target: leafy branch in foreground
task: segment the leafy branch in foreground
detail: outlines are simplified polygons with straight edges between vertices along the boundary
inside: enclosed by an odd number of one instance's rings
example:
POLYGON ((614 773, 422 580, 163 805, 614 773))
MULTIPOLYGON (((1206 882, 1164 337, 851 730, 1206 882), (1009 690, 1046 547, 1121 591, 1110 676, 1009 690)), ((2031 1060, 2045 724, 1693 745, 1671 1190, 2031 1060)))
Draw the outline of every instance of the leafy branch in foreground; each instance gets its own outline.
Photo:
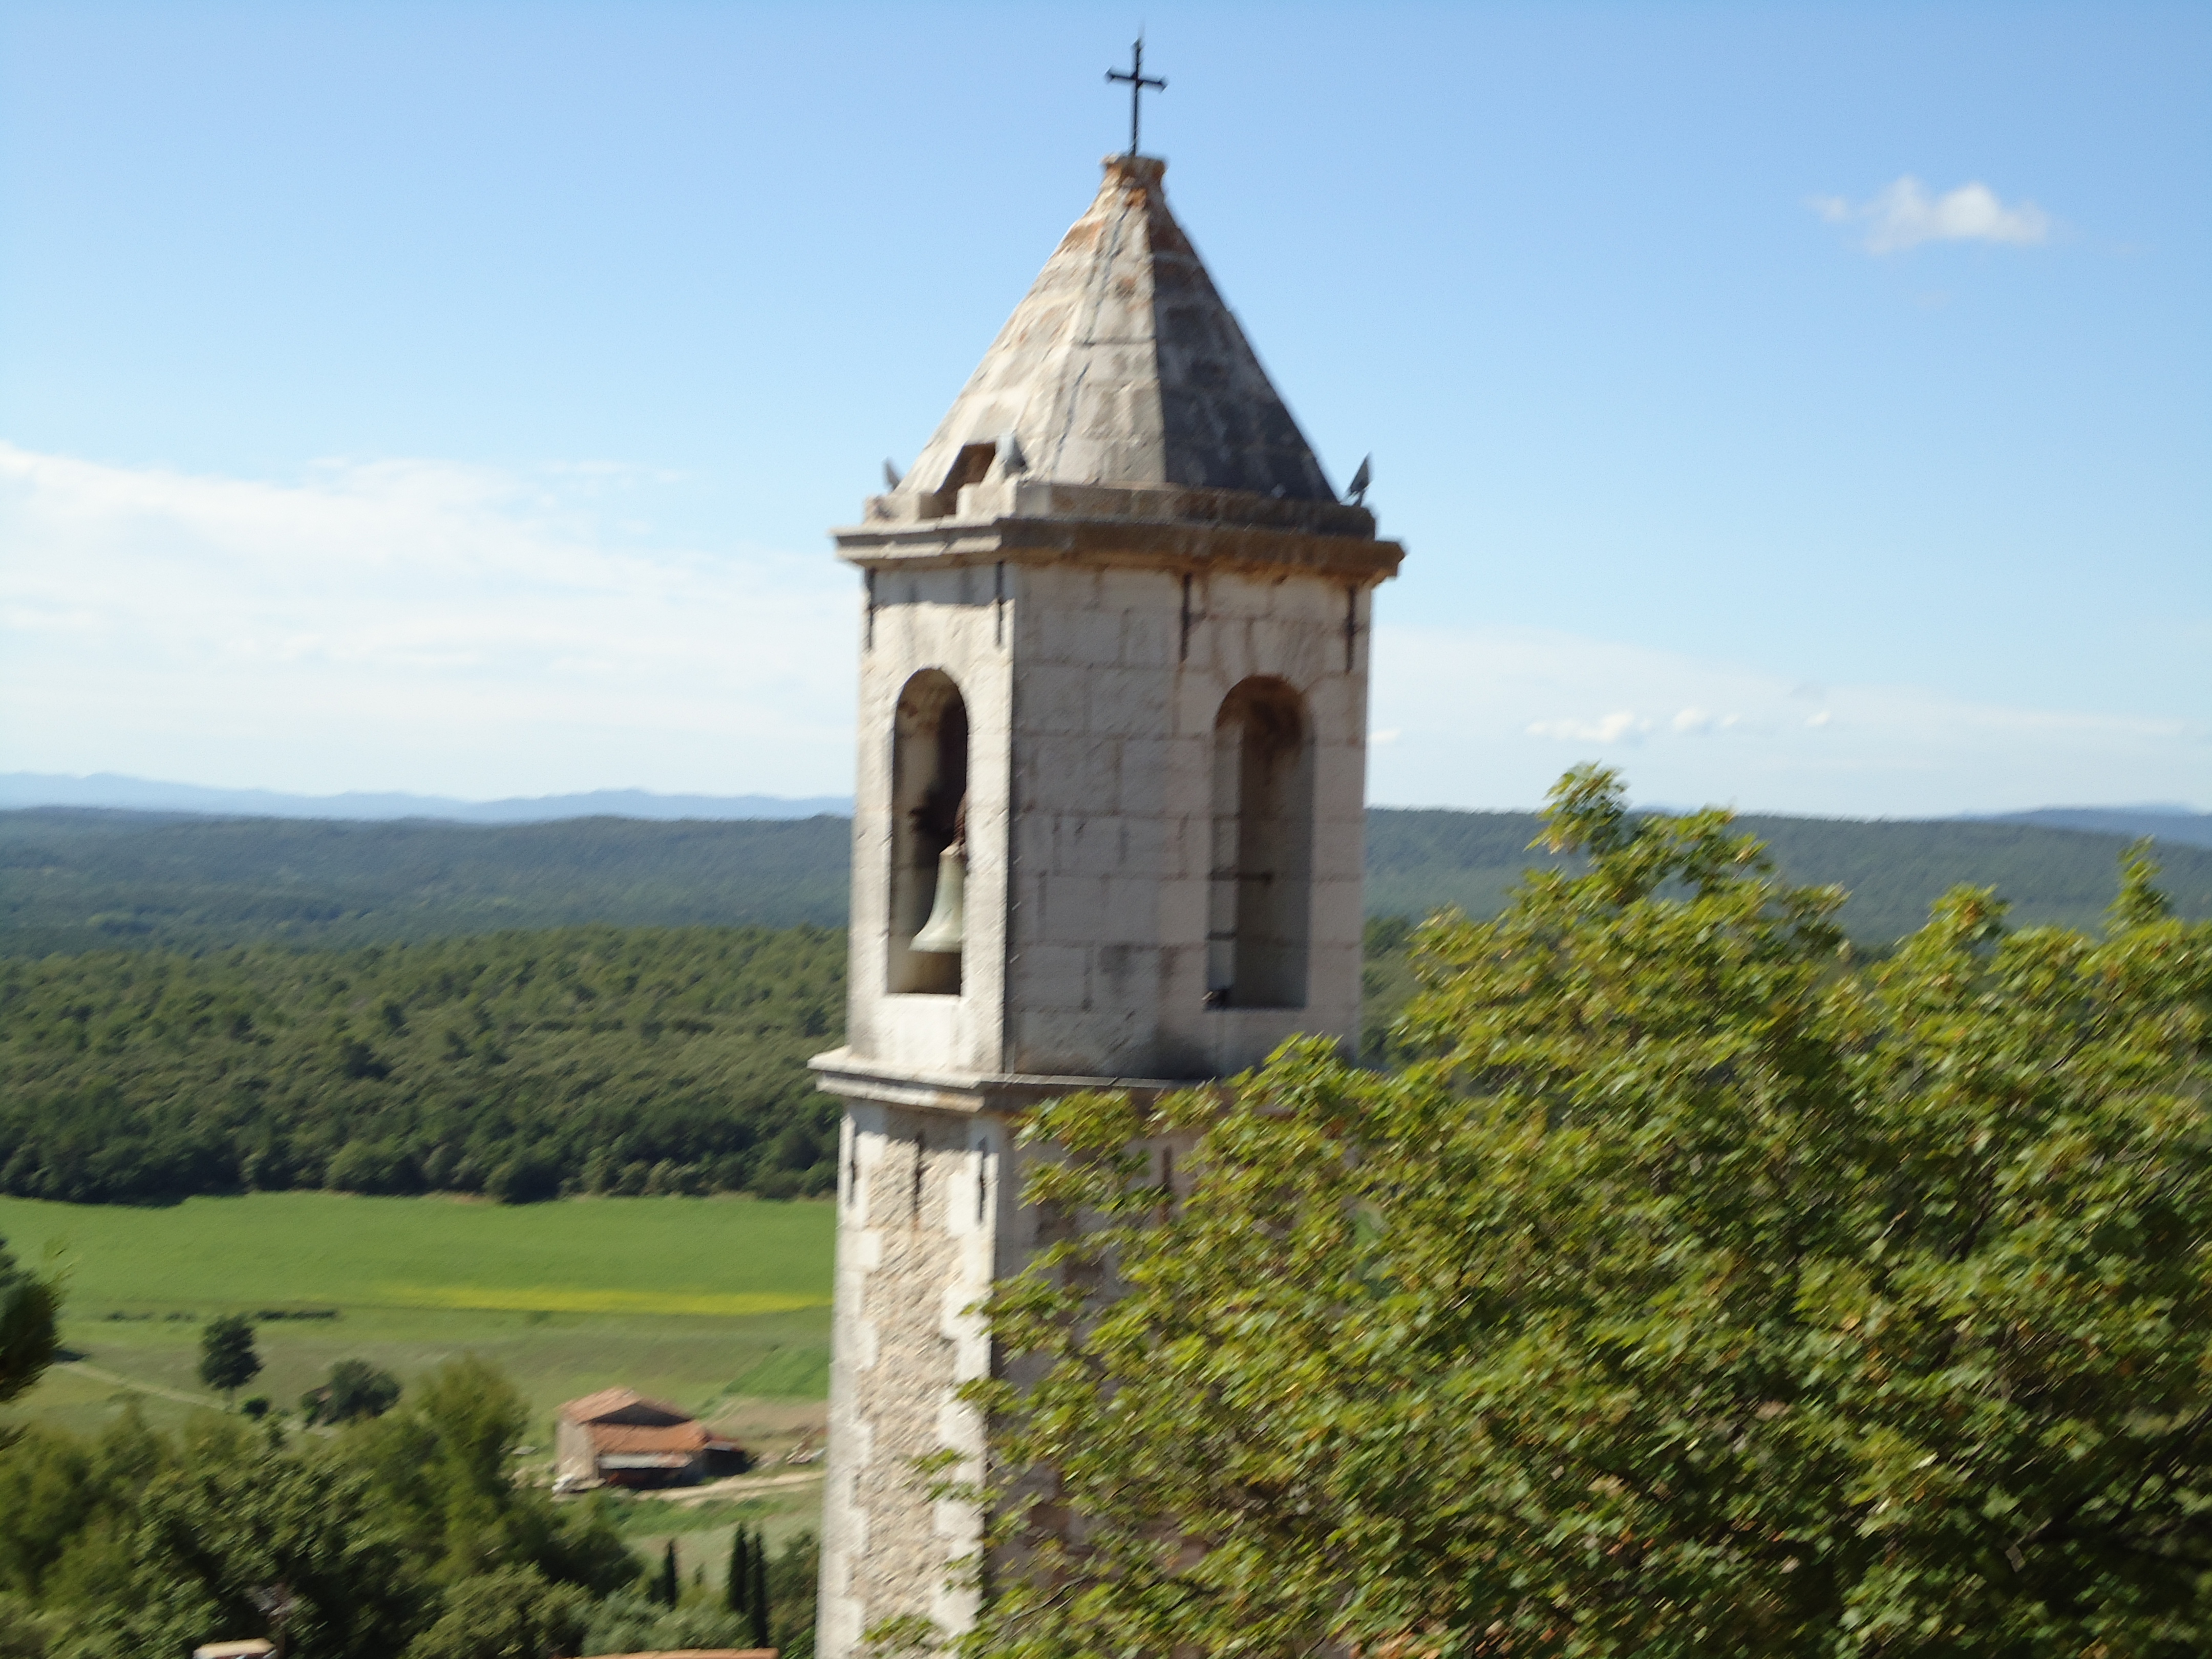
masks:
POLYGON ((1411 1655, 2180 1655, 2212 1648, 2212 1142, 2205 1099, 2212 1018, 2212 927, 2170 921, 2138 853, 2104 939, 2051 927, 2008 933, 1989 892, 1959 889, 1877 969, 1854 968, 1832 922, 1840 892, 1784 886, 1724 814, 1631 818, 1611 774, 1586 769, 1554 790, 1547 836, 1587 866, 1532 875, 1497 921, 1432 919, 1415 945, 1421 986, 1394 1037, 1410 1061, 1395 1075, 1354 1069, 1318 1039, 1287 1043, 1261 1072, 1144 1112, 1118 1095, 1080 1095, 1042 1109, 1028 1133, 1059 1152, 1033 1179, 1031 1199, 1084 1210, 1093 1222, 988 1304, 1007 1378, 969 1385, 995 1424, 994 1593, 966 1650, 1013 1659, 1152 1652, 1411 1655), (1164 1133, 1190 1138, 1175 1202, 1128 1148, 1164 1133))

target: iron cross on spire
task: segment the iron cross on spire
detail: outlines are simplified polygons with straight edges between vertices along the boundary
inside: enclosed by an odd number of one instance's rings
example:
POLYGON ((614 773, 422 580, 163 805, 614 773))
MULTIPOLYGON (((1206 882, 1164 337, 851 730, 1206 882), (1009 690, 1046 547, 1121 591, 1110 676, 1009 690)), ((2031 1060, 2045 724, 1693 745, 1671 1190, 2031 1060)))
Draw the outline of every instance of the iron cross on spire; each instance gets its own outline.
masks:
POLYGON ((1142 71, 1143 40, 1141 34, 1133 45, 1133 67, 1127 73, 1110 69, 1105 74, 1109 82, 1127 82, 1132 89, 1131 140, 1128 154, 1133 157, 1138 155, 1141 93, 1147 88, 1164 91, 1168 84, 1164 78, 1146 77, 1142 71))

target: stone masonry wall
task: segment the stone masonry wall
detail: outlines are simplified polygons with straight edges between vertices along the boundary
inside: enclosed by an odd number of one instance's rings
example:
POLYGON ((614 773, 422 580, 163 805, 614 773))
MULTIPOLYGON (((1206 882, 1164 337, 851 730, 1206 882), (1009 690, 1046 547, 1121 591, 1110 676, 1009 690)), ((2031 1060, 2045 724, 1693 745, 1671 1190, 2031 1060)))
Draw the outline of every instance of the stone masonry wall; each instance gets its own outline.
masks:
POLYGON ((840 1187, 829 1464, 824 1492, 821 1659, 843 1659, 863 1644, 866 1630, 889 1619, 921 1617, 946 1632, 965 1629, 974 1615, 975 1593, 947 1584, 957 1562, 979 1547, 981 1516, 973 1504, 931 1498, 914 1462, 951 1446, 980 1461, 983 1449, 981 1421, 953 1396, 961 1382, 988 1373, 989 1349, 979 1321, 963 1311, 987 1293, 993 1278, 1012 1268, 998 1261, 1001 1214, 1018 1208, 1000 1188, 1006 1128, 994 1117, 848 1103, 840 1187))
POLYGON ((1024 568, 1016 591, 1012 903, 1006 1070, 1043 1073, 1174 1078, 1231 1074, 1252 1064, 1294 1030, 1355 1036, 1358 1021, 1368 589, 1317 579, 1215 572, 1190 579, 1164 568, 1024 568), (1284 679, 1305 700, 1315 774, 1307 999, 1300 1009, 1208 1009, 1205 1002, 1214 720, 1231 688, 1253 675, 1284 679))

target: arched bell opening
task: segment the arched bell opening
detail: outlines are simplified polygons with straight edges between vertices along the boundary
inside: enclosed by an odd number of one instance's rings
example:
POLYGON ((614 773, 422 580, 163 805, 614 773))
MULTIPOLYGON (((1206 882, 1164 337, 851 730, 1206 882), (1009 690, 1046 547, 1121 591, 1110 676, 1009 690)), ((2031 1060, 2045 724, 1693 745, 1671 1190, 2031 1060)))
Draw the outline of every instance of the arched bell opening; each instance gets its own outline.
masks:
POLYGON ((899 694, 893 726, 890 855, 887 991, 903 994, 957 994, 962 988, 962 949, 964 942, 965 811, 969 756, 969 728, 964 701, 951 677, 933 668, 913 675, 899 694))
POLYGON ((1212 774, 1212 834, 1209 898, 1207 1005, 1211 1006, 1296 1008, 1306 1006, 1315 779, 1310 725, 1299 692, 1280 678, 1255 676, 1233 687, 1221 705, 1215 725, 1212 774))

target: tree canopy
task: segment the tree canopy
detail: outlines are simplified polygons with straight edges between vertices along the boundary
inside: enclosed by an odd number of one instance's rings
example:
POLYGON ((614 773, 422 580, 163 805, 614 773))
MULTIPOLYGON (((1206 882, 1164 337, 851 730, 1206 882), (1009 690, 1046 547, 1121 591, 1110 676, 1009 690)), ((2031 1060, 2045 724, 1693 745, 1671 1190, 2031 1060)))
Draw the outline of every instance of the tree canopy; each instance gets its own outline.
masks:
POLYGON ((263 1370, 252 1319, 241 1313, 214 1316, 202 1328, 198 1376, 204 1385, 229 1397, 252 1380, 263 1370))
POLYGON ((1116 1094, 1081 1095, 1043 1108, 1027 1133, 1053 1153, 1030 1194, 1094 1218, 988 1304, 1006 1366, 968 1390, 994 1417, 997 1555, 972 1653, 1040 1659, 1137 1653, 1443 1655, 2183 1655, 2212 1644, 2212 927, 2172 921, 2137 855, 2103 938, 2050 927, 2009 932, 1990 891, 1954 890, 1884 963, 1855 965, 1834 923, 1840 892, 1785 885, 1723 813, 1632 818, 1610 773, 1585 769, 1554 790, 1547 837, 1581 862, 1530 875, 1493 922, 1443 915, 1420 929, 1396 1073, 1359 1070, 1318 1040, 1289 1043, 1259 1073, 1144 1110, 1116 1094), (1144 1146, 1182 1136, 1172 1192, 1144 1146))
POLYGON ((283 1598, 291 1650, 337 1656, 421 1654, 575 1652, 581 1628, 639 1577, 641 1564, 599 1504, 556 1505, 544 1490, 516 1482, 512 1455, 530 1414, 515 1388, 483 1361, 465 1358, 419 1381, 403 1406, 336 1432, 287 1438, 282 1427, 202 1413, 175 1435, 154 1434, 128 1412, 94 1438, 33 1425, 0 1451, 0 1637, 37 1659, 184 1653, 204 1640, 262 1634, 270 1623, 270 1598, 283 1598))
POLYGON ((638 1194, 742 1189, 779 1199, 819 1193, 835 1183, 835 1105, 813 1090, 805 1057, 838 1041, 843 1018, 844 937, 820 929, 585 927, 319 953, 260 945, 198 957, 154 951, 0 961, 0 1193, 73 1202, 149 1202, 212 1192, 324 1187, 364 1193, 478 1192, 528 1202, 566 1190, 638 1194))

